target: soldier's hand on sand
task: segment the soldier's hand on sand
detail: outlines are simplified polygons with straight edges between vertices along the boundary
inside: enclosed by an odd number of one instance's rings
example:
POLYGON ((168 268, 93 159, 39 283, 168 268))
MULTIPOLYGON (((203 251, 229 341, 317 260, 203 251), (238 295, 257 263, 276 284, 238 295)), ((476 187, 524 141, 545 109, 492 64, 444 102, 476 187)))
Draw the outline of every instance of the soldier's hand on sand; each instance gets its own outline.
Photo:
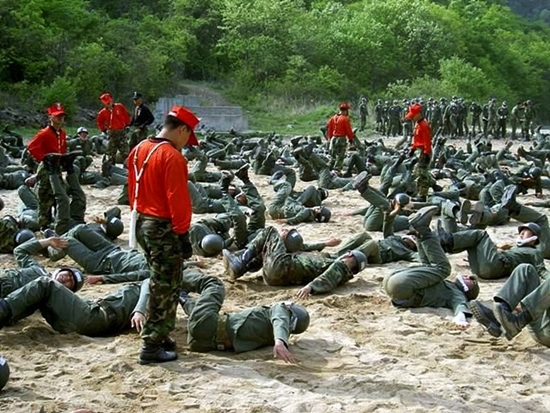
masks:
POLYGON ((338 245, 343 241, 339 238, 332 238, 325 242, 325 243, 327 247, 333 247, 338 245))
POLYGON ((48 237, 48 242, 49 246, 59 249, 68 248, 69 244, 68 240, 63 239, 59 237, 50 237, 49 239, 48 237))
POLYGON ((85 284, 90 285, 98 285, 103 283, 103 278, 100 276, 95 275, 85 276, 85 284))
POLYGON ((290 352, 283 341, 279 339, 277 339, 273 348, 273 353, 274 357, 282 360, 286 362, 287 363, 295 364, 295 361, 290 352))
POLYGON ((461 329, 465 329, 469 327, 470 325, 468 322, 464 313, 458 313, 453 319, 454 324, 457 326, 461 329))
POLYGON ((136 329, 138 333, 142 331, 143 327, 144 324, 146 320, 144 315, 143 314, 139 312, 135 312, 131 320, 131 327, 136 329))
POLYGON ((297 296, 300 299, 306 299, 310 296, 312 289, 310 286, 305 286, 298 291, 297 296))

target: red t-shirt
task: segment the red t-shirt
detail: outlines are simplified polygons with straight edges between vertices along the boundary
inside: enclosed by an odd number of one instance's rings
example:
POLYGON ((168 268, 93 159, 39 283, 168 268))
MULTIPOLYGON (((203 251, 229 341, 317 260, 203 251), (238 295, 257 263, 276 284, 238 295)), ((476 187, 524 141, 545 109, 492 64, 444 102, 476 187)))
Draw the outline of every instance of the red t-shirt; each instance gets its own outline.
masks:
POLYGON ((119 103, 114 103, 111 111, 106 107, 100 110, 97 116, 96 121, 97 126, 100 131, 111 130, 119 130, 123 129, 131 124, 131 119, 129 114, 125 106, 119 103))
POLYGON ((431 129, 427 121, 423 118, 416 123, 413 135, 412 146, 413 151, 414 150, 420 147, 425 155, 431 155, 432 151, 431 129))
POLYGON ((342 137, 347 137, 349 142, 353 141, 353 132, 350 121, 348 116, 345 116, 341 114, 337 114, 329 119, 327 127, 327 137, 330 141, 330 139, 335 136, 342 137))
POLYGON ((27 145, 28 150, 37 161, 41 162, 46 155, 53 153, 58 153, 62 154, 66 153, 67 148, 66 135, 66 131, 63 129, 56 131, 51 125, 40 130, 27 145))
POLYGON ((134 205, 136 178, 134 163, 135 163, 139 174, 146 158, 156 145, 160 145, 152 155, 145 167, 139 181, 139 190, 137 200, 137 212, 148 215, 171 220, 173 231, 179 234, 183 234, 189 230, 192 216, 192 205, 188 190, 188 172, 187 163, 180 151, 173 147, 171 143, 161 139, 151 138, 134 148, 128 156, 128 191, 130 206, 134 205), (137 162, 135 162, 135 155, 137 150, 137 162))

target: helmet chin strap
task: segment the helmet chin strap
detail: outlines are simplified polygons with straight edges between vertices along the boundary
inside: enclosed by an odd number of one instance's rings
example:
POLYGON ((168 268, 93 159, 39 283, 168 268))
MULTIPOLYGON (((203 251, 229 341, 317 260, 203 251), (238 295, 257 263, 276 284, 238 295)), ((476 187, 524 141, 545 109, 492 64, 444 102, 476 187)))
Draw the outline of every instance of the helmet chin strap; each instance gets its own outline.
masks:
POLYGON ((521 239, 517 240, 516 245, 518 246, 522 246, 526 244, 531 242, 539 240, 537 239, 539 238, 535 235, 532 236, 526 239, 521 239))
POLYGON ((469 287, 468 286, 465 282, 464 278, 460 275, 456 277, 459 282, 462 286, 464 291, 465 292, 469 291, 469 287))

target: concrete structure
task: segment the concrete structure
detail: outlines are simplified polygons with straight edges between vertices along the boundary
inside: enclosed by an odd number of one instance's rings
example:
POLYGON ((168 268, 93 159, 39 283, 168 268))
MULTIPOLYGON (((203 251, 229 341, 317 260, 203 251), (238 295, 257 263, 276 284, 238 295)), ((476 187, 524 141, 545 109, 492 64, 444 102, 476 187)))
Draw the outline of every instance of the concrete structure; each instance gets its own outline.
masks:
POLYGON ((201 100, 200 96, 188 95, 178 95, 172 98, 161 97, 152 109, 157 123, 161 123, 165 114, 168 113, 173 105, 179 105, 186 106, 195 113, 202 120, 197 129, 202 129, 220 131, 228 131, 232 128, 238 132, 244 132, 248 131, 248 120, 241 106, 201 106, 201 100))

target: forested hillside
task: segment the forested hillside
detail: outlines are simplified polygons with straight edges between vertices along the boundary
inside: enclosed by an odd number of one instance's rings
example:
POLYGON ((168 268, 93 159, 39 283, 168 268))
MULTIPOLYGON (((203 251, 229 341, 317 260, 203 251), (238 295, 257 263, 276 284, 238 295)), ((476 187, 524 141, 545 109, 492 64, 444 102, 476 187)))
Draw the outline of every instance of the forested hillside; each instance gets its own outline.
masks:
POLYGON ((533 3, 531 19, 526 19, 511 11, 506 1, 470 0, 433 1, 421 0, 364 0, 360 1, 292 0, 109 0, 0 0, 0 80, 3 105, 22 103, 39 108, 56 100, 64 101, 70 108, 79 105, 97 107, 99 94, 107 89, 116 96, 127 97, 132 90, 141 90, 150 100, 176 91, 182 80, 201 80, 221 85, 233 99, 244 103, 277 97, 286 100, 328 101, 339 99, 355 100, 361 93, 370 96, 447 96, 457 94, 469 99, 485 100, 490 96, 508 100, 531 99, 539 105, 539 115, 550 105, 550 28, 541 9, 546 2, 510 0, 514 7, 533 3))

